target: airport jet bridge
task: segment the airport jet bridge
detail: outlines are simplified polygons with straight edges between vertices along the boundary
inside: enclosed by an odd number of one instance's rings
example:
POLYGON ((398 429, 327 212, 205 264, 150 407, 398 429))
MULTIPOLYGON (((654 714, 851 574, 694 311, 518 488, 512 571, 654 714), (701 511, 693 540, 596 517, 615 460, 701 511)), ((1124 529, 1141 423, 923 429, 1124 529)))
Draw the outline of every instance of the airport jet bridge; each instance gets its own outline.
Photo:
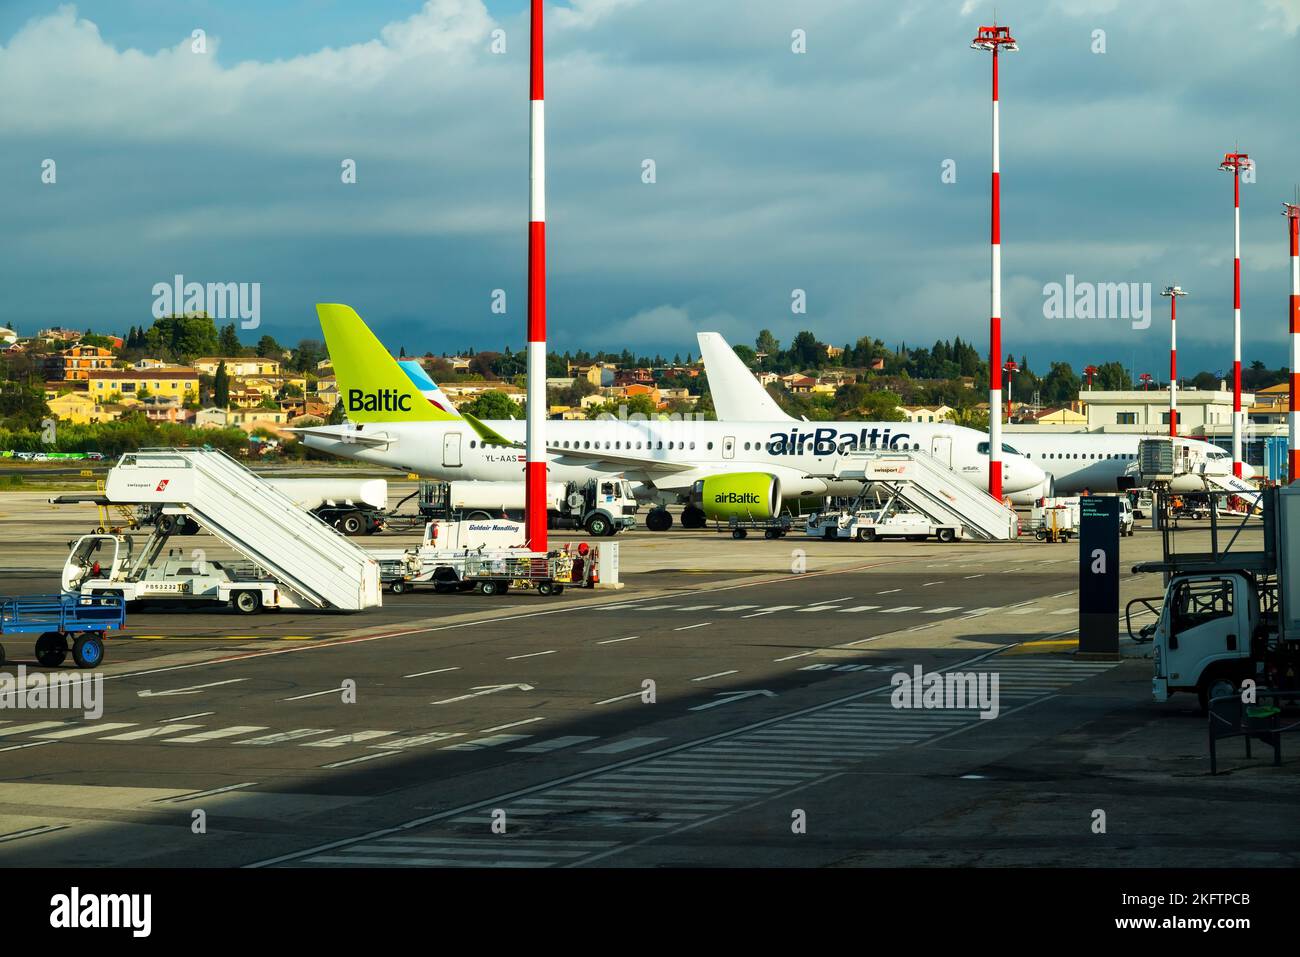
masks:
POLYGON ((889 508, 895 508, 900 504, 924 516, 936 527, 960 527, 964 537, 990 541, 1012 541, 1018 537, 1018 518, 1016 513, 926 453, 919 451, 871 451, 848 454, 840 459, 838 477, 844 479, 860 479, 868 484, 864 491, 869 491, 872 485, 889 493, 889 508))
MULTIPOLYGON (((180 515, 190 519, 272 576, 303 607, 344 610, 357 610, 382 604, 379 565, 373 557, 295 502, 291 497, 217 449, 150 449, 124 455, 108 474, 102 497, 110 505, 131 505, 152 517, 160 530, 177 526, 180 515)), ((85 500, 75 496, 62 496, 54 501, 85 500)))
POLYGON ((1137 464, 1138 485, 1176 490, 1186 484, 1185 479, 1200 481, 1207 492, 1227 492, 1247 503, 1251 509, 1261 505, 1261 492, 1254 484, 1222 471, 1209 471, 1210 463, 1201 444, 1193 444, 1177 438, 1155 437, 1140 440, 1137 464))

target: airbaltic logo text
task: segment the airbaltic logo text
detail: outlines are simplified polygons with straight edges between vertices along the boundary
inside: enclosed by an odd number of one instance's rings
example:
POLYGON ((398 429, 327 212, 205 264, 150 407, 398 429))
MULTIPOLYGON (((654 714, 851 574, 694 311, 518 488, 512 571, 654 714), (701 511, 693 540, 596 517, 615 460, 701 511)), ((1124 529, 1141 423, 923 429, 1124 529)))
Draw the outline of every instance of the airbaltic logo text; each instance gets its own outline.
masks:
POLYGON ((152 899, 150 894, 83 894, 74 886, 69 894, 56 894, 51 899, 50 925, 54 928, 129 928, 135 938, 148 937, 151 932, 151 907, 152 899))
POLYGON ((890 682, 894 689, 891 695, 891 705, 897 709, 936 710, 940 709, 959 710, 980 710, 980 719, 995 719, 999 712, 999 674, 986 672, 964 673, 959 672, 937 673, 924 673, 921 665, 915 665, 912 674, 901 672, 893 675, 890 682))
POLYGON ((715 494, 714 499, 715 504, 743 504, 756 505, 760 503, 760 497, 755 493, 741 493, 731 492, 729 493, 719 493, 715 494))
POLYGON ((382 389, 376 392, 368 393, 360 389, 348 389, 347 411, 387 412, 402 411, 411 411, 410 395, 394 389, 382 389))
POLYGON ((856 432, 841 432, 834 428, 824 427, 808 432, 792 431, 788 434, 781 432, 771 433, 766 448, 769 455, 800 455, 810 453, 816 455, 833 455, 879 448, 890 449, 907 448, 908 433, 898 433, 891 436, 891 429, 864 428, 856 432))

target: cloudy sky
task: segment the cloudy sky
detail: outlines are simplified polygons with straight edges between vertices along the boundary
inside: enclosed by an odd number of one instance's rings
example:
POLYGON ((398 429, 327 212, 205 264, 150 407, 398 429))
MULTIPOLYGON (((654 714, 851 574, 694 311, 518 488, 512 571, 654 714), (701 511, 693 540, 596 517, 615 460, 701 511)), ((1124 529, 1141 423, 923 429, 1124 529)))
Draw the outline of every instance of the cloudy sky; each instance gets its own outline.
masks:
MULTIPOLYGON (((74 6, 39 0, 6 0, 0 7, 0 270, 0 321, 26 332, 51 324, 119 330, 151 320, 152 286, 178 273, 195 282, 261 282, 262 329, 287 342, 318 334, 313 302, 350 302, 393 348, 449 350, 523 344, 527 202, 527 27, 524 0, 86 0, 74 6), (493 289, 506 290, 507 315, 491 312, 493 289), (356 161, 357 183, 340 182, 345 159, 356 161), (45 159, 55 160, 56 183, 41 183, 45 159), (193 30, 205 30, 207 52, 193 52, 193 30), (504 30, 505 53, 491 51, 495 30, 504 30)), ((988 304, 989 57, 967 46, 992 3, 852 0, 573 0, 548 6, 547 130, 551 346, 689 352, 706 328, 745 342, 767 326, 785 342, 804 327, 837 344, 865 335, 922 345, 956 335, 986 343, 988 304), (806 291, 807 314, 791 312, 794 289, 806 291), (792 52, 793 31, 805 31, 806 53, 792 52), (655 161, 655 183, 643 183, 644 161, 655 161)), ((1286 363, 1287 245, 1281 206, 1300 180, 1300 0, 1262 0, 1242 5, 1146 0, 1003 0, 996 6, 1023 47, 1002 65, 1005 346, 1041 369, 1053 358, 1080 365, 1117 359, 1137 372, 1167 370, 1168 319, 1160 288, 1175 281, 1192 293, 1179 304, 1180 353, 1187 369, 1224 370, 1231 361, 1232 178, 1216 166, 1235 144, 1258 161, 1257 182, 1243 186, 1244 359, 1286 363), (1044 286, 1070 275, 1080 282, 1153 284, 1154 322, 1044 318, 1044 286)))

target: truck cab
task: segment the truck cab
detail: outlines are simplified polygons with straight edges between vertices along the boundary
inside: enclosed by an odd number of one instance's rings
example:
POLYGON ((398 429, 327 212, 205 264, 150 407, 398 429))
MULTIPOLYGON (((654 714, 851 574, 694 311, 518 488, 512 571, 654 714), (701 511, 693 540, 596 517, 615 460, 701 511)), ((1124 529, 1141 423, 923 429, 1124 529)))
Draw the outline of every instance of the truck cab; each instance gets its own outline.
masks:
POLYGON ((1177 691, 1196 692, 1203 706, 1212 695, 1215 687, 1221 683, 1236 688, 1241 681, 1256 676, 1256 662, 1252 655, 1252 641, 1261 623, 1260 596, 1254 577, 1245 572, 1175 575, 1167 586, 1165 603, 1154 633, 1153 698, 1159 702, 1167 701, 1170 694, 1177 691))

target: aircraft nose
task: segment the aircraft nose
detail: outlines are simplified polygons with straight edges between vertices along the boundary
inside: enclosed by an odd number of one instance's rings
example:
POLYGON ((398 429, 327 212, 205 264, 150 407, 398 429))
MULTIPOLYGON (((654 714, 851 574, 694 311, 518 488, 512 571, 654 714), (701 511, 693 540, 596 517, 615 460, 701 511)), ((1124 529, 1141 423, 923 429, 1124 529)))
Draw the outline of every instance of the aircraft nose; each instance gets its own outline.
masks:
POLYGON ((1009 457, 1006 466, 1006 474, 1004 478, 1004 492, 1015 492, 1022 491, 1036 487, 1045 481, 1046 477, 1045 471, 1034 463, 1020 456, 1009 457))

